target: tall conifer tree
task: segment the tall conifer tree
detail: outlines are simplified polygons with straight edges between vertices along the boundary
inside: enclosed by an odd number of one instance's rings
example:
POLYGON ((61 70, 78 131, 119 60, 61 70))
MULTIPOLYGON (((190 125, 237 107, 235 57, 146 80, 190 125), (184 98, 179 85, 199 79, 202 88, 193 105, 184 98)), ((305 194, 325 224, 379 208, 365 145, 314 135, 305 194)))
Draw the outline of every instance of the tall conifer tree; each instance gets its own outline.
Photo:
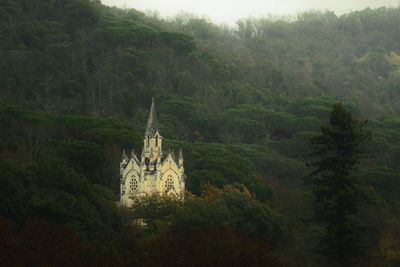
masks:
POLYGON ((306 183, 310 185, 315 199, 315 220, 323 226, 324 232, 321 239, 321 252, 338 261, 344 266, 355 256, 360 252, 360 241, 361 235, 360 226, 355 223, 352 219, 352 215, 356 214, 363 197, 359 182, 353 174, 361 158, 366 154, 360 147, 363 142, 368 138, 369 134, 363 128, 366 122, 353 119, 352 114, 344 108, 343 104, 337 103, 334 106, 330 116, 329 122, 321 127, 321 133, 310 140, 314 149, 313 155, 317 158, 311 165, 316 169, 306 178, 306 183))

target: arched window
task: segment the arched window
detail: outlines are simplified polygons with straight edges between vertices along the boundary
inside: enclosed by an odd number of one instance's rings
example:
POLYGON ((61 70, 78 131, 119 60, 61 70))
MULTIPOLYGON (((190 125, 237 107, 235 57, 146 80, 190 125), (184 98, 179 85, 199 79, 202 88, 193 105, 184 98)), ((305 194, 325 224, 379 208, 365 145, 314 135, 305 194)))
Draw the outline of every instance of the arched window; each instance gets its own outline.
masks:
POLYGON ((136 192, 138 189, 138 182, 136 178, 134 178, 130 180, 130 191, 132 192, 136 192))
POLYGON ((147 137, 147 147, 149 147, 150 143, 150 139, 148 135, 147 137))
POLYGON ((167 192, 173 189, 174 189, 174 182, 171 175, 170 174, 165 182, 165 191, 167 192))
POLYGON ((158 147, 158 135, 156 135, 156 147, 158 147))

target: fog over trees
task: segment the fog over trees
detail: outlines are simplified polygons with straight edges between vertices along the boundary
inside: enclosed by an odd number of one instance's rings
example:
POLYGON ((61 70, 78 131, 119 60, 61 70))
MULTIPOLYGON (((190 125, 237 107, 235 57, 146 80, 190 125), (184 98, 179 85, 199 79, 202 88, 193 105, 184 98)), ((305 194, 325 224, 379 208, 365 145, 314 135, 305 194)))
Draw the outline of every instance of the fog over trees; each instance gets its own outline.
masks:
POLYGON ((269 15, 276 16, 295 16, 300 13, 311 10, 320 10, 324 11, 329 10, 334 12, 339 15, 368 8, 391 7, 398 7, 398 0, 337 0, 335 1, 307 0, 234 0, 228 2, 224 0, 194 0, 190 1, 180 0, 170 0, 166 2, 162 0, 149 0, 145 1, 137 0, 101 0, 102 3, 109 6, 114 6, 122 8, 132 8, 148 12, 156 12, 164 17, 172 17, 183 11, 205 17, 210 18, 213 22, 231 25, 235 25, 237 20, 247 17, 264 17, 269 15))

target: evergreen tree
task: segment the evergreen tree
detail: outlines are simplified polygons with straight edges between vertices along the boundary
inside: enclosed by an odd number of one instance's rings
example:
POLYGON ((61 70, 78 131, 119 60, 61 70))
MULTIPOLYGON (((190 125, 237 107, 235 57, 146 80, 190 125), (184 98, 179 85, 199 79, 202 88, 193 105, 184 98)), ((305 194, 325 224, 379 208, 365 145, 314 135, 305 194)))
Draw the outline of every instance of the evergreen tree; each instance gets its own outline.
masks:
POLYGON ((368 138, 369 134, 363 128, 366 122, 353 119, 352 114, 344 108, 343 104, 337 103, 334 106, 330 116, 329 122, 321 127, 321 134, 315 137, 310 139, 315 152, 311 154, 319 159, 309 165, 316 168, 306 179, 306 183, 311 186, 313 195, 315 199, 315 218, 316 222, 320 223, 324 230, 321 240, 321 252, 326 255, 345 266, 349 260, 361 252, 360 240, 361 236, 361 227, 353 221, 352 216, 358 212, 358 208, 363 197, 359 181, 353 175, 357 165, 365 153, 361 148, 361 144, 368 138))

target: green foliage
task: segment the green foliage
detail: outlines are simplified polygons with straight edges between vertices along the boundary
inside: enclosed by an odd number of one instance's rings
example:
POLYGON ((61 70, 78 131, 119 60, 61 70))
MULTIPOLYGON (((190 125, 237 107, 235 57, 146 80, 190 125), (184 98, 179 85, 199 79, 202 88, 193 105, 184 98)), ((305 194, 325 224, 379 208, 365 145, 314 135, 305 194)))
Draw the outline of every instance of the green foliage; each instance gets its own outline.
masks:
POLYGON ((180 263, 186 265, 203 265, 211 260, 221 265, 254 264, 269 265, 278 266, 278 261, 271 251, 273 247, 277 247, 286 237, 286 228, 282 218, 267 205, 254 200, 247 194, 232 187, 226 187, 222 190, 209 187, 203 196, 194 198, 188 195, 183 201, 167 197, 153 196, 138 200, 132 210, 133 217, 142 219, 146 223, 145 232, 150 232, 151 236, 141 241, 141 249, 137 261, 147 266, 157 265, 162 263, 172 265, 180 263), (154 251, 158 251, 157 257, 152 256, 154 251))
POLYGON ((234 220, 230 211, 226 206, 221 203, 213 202, 208 202, 202 199, 195 199, 186 201, 184 206, 175 217, 173 222, 172 229, 176 234, 215 231, 222 229, 227 226, 232 226, 232 221, 234 220))
POLYGON ((26 200, 27 196, 29 196, 32 191, 37 193, 37 189, 32 182, 31 177, 31 173, 27 170, 13 164, 9 162, 1 162, 0 175, 1 186, 0 199, 2 204, 1 207, 1 214, 17 221, 22 221, 24 217, 28 215, 29 209, 29 204, 26 200))
POLYGON ((321 243, 323 245, 321 252, 325 253, 339 263, 348 264, 350 259, 358 256, 361 245, 359 233, 359 226, 352 220, 351 216, 357 213, 362 199, 362 193, 360 190, 360 182, 357 181, 353 173, 356 167, 364 153, 360 148, 361 144, 368 136, 363 127, 366 122, 361 122, 352 118, 352 114, 344 108, 342 104, 339 103, 334 106, 329 119, 329 123, 321 126, 321 134, 311 139, 314 150, 313 155, 319 158, 311 164, 316 169, 306 179, 306 183, 310 185, 315 199, 315 220, 322 225, 324 232, 321 243))
POLYGON ((399 199, 398 194, 400 186, 400 173, 397 171, 387 167, 376 167, 370 169, 364 170, 360 175, 364 181, 373 187, 381 197, 388 201, 394 200, 396 201, 399 199))
POLYGON ((243 232, 253 238, 267 239, 273 242, 276 242, 285 238, 286 233, 286 229, 283 223, 281 216, 267 205, 254 200, 255 199, 250 199, 244 195, 238 192, 227 192, 229 193, 224 193, 215 201, 222 203, 230 212, 234 218, 233 227, 236 231, 243 232))
MULTIPOLYGON (((343 101, 353 114, 371 117, 366 127, 374 136, 368 148, 373 154, 358 176, 383 199, 380 208, 386 212, 369 235, 370 240, 392 241, 379 231, 395 232, 398 219, 399 156, 400 126, 398 116, 400 111, 399 8, 367 9, 339 16, 329 12, 306 12, 289 21, 275 18, 242 19, 235 29, 215 25, 205 19, 185 14, 167 20, 148 16, 136 10, 111 8, 90 0, 48 1, 5 0, 0 2, 0 183, 0 214, 18 225, 19 229, 29 229, 30 217, 39 217, 44 221, 31 224, 51 228, 44 241, 50 243, 48 236, 59 233, 62 247, 39 249, 40 235, 32 237, 36 253, 47 259, 46 251, 64 250, 75 255, 87 266, 87 259, 71 247, 76 247, 100 260, 92 265, 176 265, 205 266, 207 256, 215 265, 268 266, 280 265, 270 251, 277 252, 274 242, 287 234, 278 211, 289 219, 291 240, 285 240, 283 255, 288 266, 318 265, 308 250, 314 241, 309 235, 310 229, 302 220, 310 207, 299 178, 309 172, 301 158, 313 149, 308 139, 317 135, 319 125, 328 119, 333 102, 343 101), (227 191, 211 201, 200 198, 178 206, 159 204, 152 213, 142 214, 158 232, 149 236, 137 230, 121 212, 113 211, 119 188, 118 166, 122 148, 140 151, 150 98, 154 96, 159 113, 161 133, 167 139, 165 149, 183 147, 188 189, 199 197, 210 183, 220 189, 233 184, 253 197, 227 191), (162 232, 168 229, 188 229, 180 235, 178 230, 162 232), (83 242, 67 239, 79 235, 83 242), (148 257, 158 251, 159 259, 148 257), (92 239, 97 245, 85 244, 92 239), (254 237, 268 240, 254 241, 254 237)), ((17 239, 20 251, 29 252, 30 245, 20 241, 30 237, 25 232, 7 230, 17 239)), ((354 215, 358 221, 373 222, 377 216, 372 211, 354 215)), ((31 265, 59 265, 60 261, 42 261, 31 255, 31 265)), ((363 186, 354 190, 365 195, 363 186)), ((350 155, 345 160, 355 161, 350 155)))
POLYGON ((102 149, 99 145, 92 143, 85 142, 76 140, 69 140, 57 144, 57 150, 59 154, 65 157, 68 162, 70 162, 74 169, 81 173, 98 183, 102 181, 96 181, 96 177, 100 177, 100 174, 96 172, 98 165, 103 165, 105 162, 103 153, 102 149))
POLYGON ((62 162, 49 160, 32 166, 17 166, 10 163, 3 163, 1 168, 2 172, 1 183, 2 181, 1 197, 3 205, 2 206, 1 214, 6 217, 16 221, 22 223, 28 218, 40 217, 56 223, 68 225, 77 232, 91 239, 96 239, 100 238, 104 235, 103 231, 107 229, 112 221, 113 211, 106 203, 113 199, 110 191, 102 189, 91 183, 83 176, 76 173, 62 162))
POLYGON ((279 214, 270 208, 267 204, 259 202, 246 193, 231 186, 226 186, 222 189, 218 189, 213 187, 208 186, 203 192, 203 196, 194 198, 188 196, 183 203, 181 199, 173 199, 168 197, 152 196, 137 200, 133 207, 133 214, 135 218, 142 219, 145 223, 150 231, 157 231, 169 229, 176 235, 222 230, 227 227, 239 233, 244 234, 254 239, 268 240, 274 244, 281 241, 286 238, 287 230, 282 218, 279 214))
POLYGON ((179 208, 181 208, 182 202, 178 200, 168 197, 162 197, 155 195, 150 196, 146 196, 140 199, 134 199, 133 211, 134 219, 142 221, 150 231, 158 231, 162 228, 167 226, 173 219, 179 208))

